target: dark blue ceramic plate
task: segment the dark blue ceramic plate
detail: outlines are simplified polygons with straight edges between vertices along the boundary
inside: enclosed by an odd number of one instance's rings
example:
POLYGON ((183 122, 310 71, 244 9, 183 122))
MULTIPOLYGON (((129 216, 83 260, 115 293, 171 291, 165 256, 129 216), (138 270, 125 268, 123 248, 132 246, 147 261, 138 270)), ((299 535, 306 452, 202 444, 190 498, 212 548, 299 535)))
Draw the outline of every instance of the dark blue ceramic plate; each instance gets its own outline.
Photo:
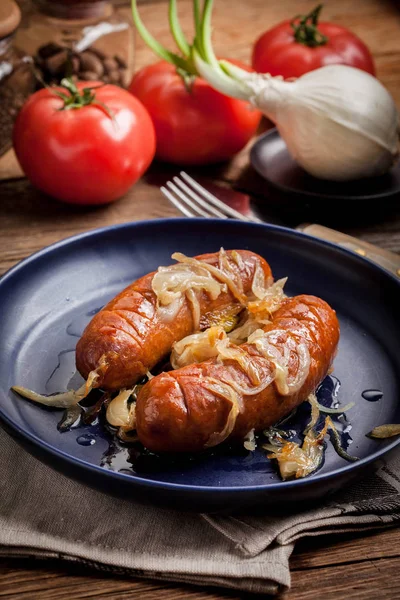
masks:
MULTIPOLYGON (((74 237, 45 249, 19 264, 0 280, 1 321, 0 326, 0 413, 3 426, 29 451, 55 468, 92 486, 120 496, 196 510, 236 510, 259 504, 263 506, 317 499, 339 488, 399 444, 399 440, 374 441, 364 435, 379 423, 400 422, 400 337, 398 313, 400 302, 400 283, 395 278, 366 260, 345 250, 298 232, 273 226, 252 224, 234 221, 170 219, 134 223, 102 229, 74 237), (322 401, 330 402, 332 387, 340 381, 339 399, 342 403, 355 402, 355 407, 348 414, 350 423, 337 423, 348 430, 344 436, 349 452, 361 458, 357 463, 348 463, 338 456, 328 442, 324 465, 317 473, 303 480, 281 482, 273 466, 263 454, 224 449, 213 454, 178 462, 161 462, 149 456, 136 462, 125 452, 114 453, 109 434, 99 424, 61 433, 57 430, 60 412, 44 408, 17 397, 10 390, 10 385, 19 384, 46 394, 64 390, 81 382, 74 368, 74 347, 86 323, 102 305, 133 280, 161 265, 169 264, 171 254, 178 250, 189 255, 217 251, 221 246, 228 248, 248 248, 263 255, 270 263, 276 278, 289 276, 287 291, 290 295, 305 293, 321 296, 338 311, 342 334, 333 379, 326 381, 320 395, 322 401), (379 402, 369 402, 362 397, 363 391, 372 389, 382 390, 383 396, 379 402), (81 445, 78 440, 94 441, 93 445, 81 445)), ((289 426, 301 430, 308 416, 304 406, 289 426)))
POLYGON ((256 171, 273 186, 285 194, 285 202, 288 195, 294 197, 298 200, 301 198, 311 203, 323 200, 329 202, 335 201, 335 210, 339 203, 345 203, 347 210, 349 201, 376 203, 376 201, 383 202, 397 202, 400 195, 400 161, 387 174, 377 177, 347 182, 336 182, 318 179, 309 174, 298 165, 288 152, 286 145, 276 128, 275 128, 258 138, 252 147, 250 155, 251 162, 256 171))

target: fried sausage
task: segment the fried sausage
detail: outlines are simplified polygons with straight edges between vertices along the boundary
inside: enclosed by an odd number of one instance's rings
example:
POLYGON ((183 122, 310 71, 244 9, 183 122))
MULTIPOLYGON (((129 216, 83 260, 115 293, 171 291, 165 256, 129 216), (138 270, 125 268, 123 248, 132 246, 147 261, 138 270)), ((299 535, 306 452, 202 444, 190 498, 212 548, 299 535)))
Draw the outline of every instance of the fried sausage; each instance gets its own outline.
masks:
POLYGON ((221 434, 226 428, 233 406, 226 389, 230 387, 237 395, 237 389, 244 389, 250 392, 260 386, 256 380, 273 381, 257 394, 241 394, 239 411, 229 438, 243 439, 252 428, 257 432, 274 424, 288 414, 314 391, 327 374, 335 355, 339 338, 339 326, 335 311, 324 301, 313 296, 302 295, 284 300, 272 321, 258 333, 262 340, 268 340, 272 345, 266 345, 269 355, 284 356, 286 346, 287 350, 287 381, 298 376, 302 361, 308 361, 308 370, 304 372, 301 387, 291 393, 281 389, 285 382, 275 377, 278 366, 254 343, 243 344, 240 349, 243 356, 248 358, 253 371, 245 370, 237 360, 216 358, 156 376, 143 387, 137 398, 136 413, 137 434, 144 446, 153 451, 192 452, 200 451, 222 441, 221 434))
MULTIPOLYGON (((171 322, 164 319, 157 307, 157 297, 152 288, 154 272, 141 278, 129 286, 112 300, 91 320, 77 344, 76 353, 76 367, 83 377, 87 378, 89 372, 97 368, 101 359, 105 365, 96 382, 96 387, 113 390, 131 386, 170 353, 173 344, 196 330, 190 302, 184 298, 179 310, 171 322)), ((224 252, 230 276, 245 295, 250 293, 256 272, 263 272, 266 281, 272 282, 271 270, 267 262, 257 254, 244 250, 224 252)), ((197 294, 202 322, 206 323, 209 316, 216 312, 236 307, 240 304, 229 289, 225 289, 214 299, 205 291, 200 289, 197 294)), ((220 268, 221 253, 212 253, 196 257, 200 262, 220 268)))

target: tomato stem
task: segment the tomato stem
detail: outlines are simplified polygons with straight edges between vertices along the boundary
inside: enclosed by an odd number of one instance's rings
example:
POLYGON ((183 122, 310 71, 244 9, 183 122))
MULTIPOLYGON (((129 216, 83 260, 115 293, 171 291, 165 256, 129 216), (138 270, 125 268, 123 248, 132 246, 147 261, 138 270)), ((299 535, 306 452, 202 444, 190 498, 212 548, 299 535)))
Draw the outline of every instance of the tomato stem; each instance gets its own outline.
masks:
POLYGON ((94 90, 104 86, 105 84, 90 86, 80 89, 76 85, 71 78, 62 78, 60 85, 67 93, 58 89, 48 88, 51 92, 63 100, 64 104, 59 110, 65 110, 78 109, 90 105, 97 106, 101 108, 112 120, 116 119, 114 113, 103 103, 97 100, 94 90))
POLYGON ((308 15, 298 15, 291 21, 291 27, 293 28, 295 41, 309 47, 316 47, 324 45, 328 42, 328 37, 322 34, 318 29, 318 21, 320 13, 323 7, 323 4, 318 4, 308 15))
POLYGON ((183 70, 179 68, 176 68, 176 72, 181 78, 183 82, 185 88, 188 93, 192 93, 193 89, 193 85, 196 78, 196 76, 187 72, 187 71, 183 70))

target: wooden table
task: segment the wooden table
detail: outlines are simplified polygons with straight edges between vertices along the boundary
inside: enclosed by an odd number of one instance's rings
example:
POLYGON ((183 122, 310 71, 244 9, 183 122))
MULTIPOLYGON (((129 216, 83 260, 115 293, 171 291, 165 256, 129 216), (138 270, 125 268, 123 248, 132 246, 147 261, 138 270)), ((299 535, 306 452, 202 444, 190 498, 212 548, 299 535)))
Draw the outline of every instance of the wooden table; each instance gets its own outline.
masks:
MULTIPOLYGON (((96 209, 81 209, 59 204, 33 189, 25 179, 5 180, 0 185, 0 272, 4 272, 20 260, 43 247, 68 236, 93 228, 134 220, 178 215, 158 191, 158 184, 175 173, 178 168, 155 164, 144 178, 121 200, 109 206, 96 209)), ((284 600, 329 599, 392 599, 400 597, 400 531, 395 529, 369 535, 305 540, 298 545, 291 561, 293 578, 291 591, 284 596, 284 600)), ((90 569, 49 562, 36 562, 3 559, 0 564, 0 599, 41 600, 71 598, 155 599, 238 600, 249 596, 228 591, 154 582, 102 574, 90 569)), ((388 0, 334 0, 325 7, 323 16, 340 24, 346 24, 366 41, 375 56, 378 75, 391 92, 400 107, 400 14, 395 3, 388 0)), ((296 13, 310 11, 316 0, 269 2, 265 0, 217 0, 215 10, 215 46, 217 53, 248 61, 252 41, 267 27, 296 13)), ((194 171, 195 175, 205 176, 225 186, 233 186, 252 195, 266 220, 295 226, 303 219, 279 212, 271 201, 264 184, 248 166, 248 153, 246 149, 228 165, 194 171)), ((385 217, 376 211, 366 223, 362 211, 353 215, 336 215, 336 228, 392 250, 400 252, 400 209, 385 217)), ((152 0, 142 3, 141 12, 146 23, 161 42, 169 43, 168 28, 166 24, 166 0, 152 0)), ((150 62, 154 58, 139 38, 137 44, 137 68, 150 62)), ((190 0, 180 0, 179 5, 183 23, 190 29, 190 0)), ((0 162, 0 175, 17 173, 11 159, 7 166, 0 162)), ((335 213, 331 209, 324 220, 331 224, 335 213)))

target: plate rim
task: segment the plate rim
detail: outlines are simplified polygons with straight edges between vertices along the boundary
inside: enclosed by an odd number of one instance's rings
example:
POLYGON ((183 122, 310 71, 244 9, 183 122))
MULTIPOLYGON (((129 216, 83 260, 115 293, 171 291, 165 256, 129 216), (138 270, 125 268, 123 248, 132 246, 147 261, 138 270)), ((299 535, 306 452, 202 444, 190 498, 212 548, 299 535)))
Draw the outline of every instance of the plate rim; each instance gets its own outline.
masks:
MULTIPOLYGON (((370 195, 363 195, 351 196, 343 194, 333 194, 319 193, 311 191, 304 191, 288 185, 285 186, 278 183, 265 176, 259 166, 259 160, 255 157, 258 147, 262 145, 266 138, 275 136, 278 136, 286 146, 286 145, 277 127, 274 127, 256 138, 250 149, 250 163, 257 173, 261 177, 276 189, 283 193, 300 196, 306 198, 330 200, 359 202, 363 201, 384 200, 393 199, 396 195, 400 195, 400 189, 391 193, 381 193, 370 195)), ((320 180, 328 183, 332 180, 320 180)), ((306 172, 299 164, 298 167, 306 172)), ((307 174, 315 179, 312 175, 307 174)))
MULTIPOLYGON (((376 461, 400 446, 400 437, 394 440, 371 454, 352 463, 348 463, 332 471, 321 473, 298 479, 251 486, 226 486, 222 487, 175 483, 143 478, 135 474, 128 474, 106 469, 100 466, 85 461, 53 446, 36 435, 26 431, 5 413, 0 402, 0 422, 4 422, 17 436, 38 447, 50 456, 68 463, 73 467, 77 466, 81 469, 88 469, 93 473, 109 480, 115 479, 127 483, 131 482, 143 488, 161 489, 168 491, 184 491, 210 494, 263 492, 265 493, 309 486, 332 479, 345 474, 358 471, 367 465, 376 461)), ((62 248, 91 237, 96 237, 107 232, 139 227, 159 226, 167 223, 173 225, 187 224, 188 219, 183 217, 175 218, 162 218, 128 222, 97 228, 79 233, 60 240, 37 251, 7 270, 0 278, 0 296, 4 284, 21 270, 37 260, 62 248)), ((369 259, 331 242, 291 228, 268 223, 260 223, 244 222, 233 219, 223 219, 225 223, 241 228, 260 229, 278 231, 295 238, 306 238, 314 244, 330 248, 358 262, 367 263, 369 267, 382 274, 400 287, 400 281, 392 274, 369 259)), ((196 218, 195 222, 210 225, 221 224, 221 219, 196 218)))

